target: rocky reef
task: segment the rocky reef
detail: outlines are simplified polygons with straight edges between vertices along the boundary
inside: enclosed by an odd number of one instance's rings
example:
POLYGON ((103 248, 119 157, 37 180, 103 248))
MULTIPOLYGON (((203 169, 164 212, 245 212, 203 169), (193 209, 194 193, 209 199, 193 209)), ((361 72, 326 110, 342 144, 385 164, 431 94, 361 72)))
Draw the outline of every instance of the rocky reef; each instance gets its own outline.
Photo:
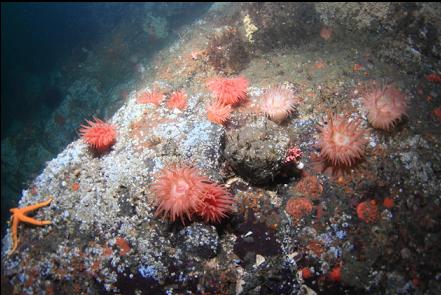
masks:
MULTIPOLYGON (((9 255, 13 241, 11 228, 2 241, 2 293, 9 294, 353 294, 440 294, 441 246, 439 229, 441 225, 441 119, 440 45, 440 6, 436 3, 261 3, 224 4, 216 3, 201 20, 180 29, 178 39, 157 52, 149 63, 141 64, 146 74, 137 74, 137 83, 111 88, 115 96, 124 88, 127 92, 121 105, 107 121, 116 126, 117 140, 109 151, 97 157, 80 137, 68 145, 22 193, 19 208, 54 198, 50 205, 34 212, 33 219, 52 221, 48 226, 18 225, 19 244, 15 252, 9 255), (155 215, 157 205, 151 187, 161 169, 175 163, 183 163, 197 167, 205 177, 224 185, 234 198, 234 209, 219 223, 206 223, 197 218, 184 222, 172 222, 155 215), (330 168, 320 155, 320 133, 317 127, 327 125, 330 113, 343 115, 348 122, 359 122, 359 128, 369 129, 361 158, 347 169, 330 168), (363 102, 373 85, 393 84, 406 96, 407 111, 389 131, 372 128, 363 102), (228 121, 223 126, 207 120, 206 105, 214 98, 206 83, 212 78, 233 74, 248 78, 247 99, 235 105, 228 121), (279 84, 294 85, 299 102, 287 120, 278 124, 267 118, 258 107, 265 89, 279 84), (168 108, 166 102, 173 92, 184 89, 187 95, 187 107, 181 110, 168 108), (165 95, 159 105, 136 102, 139 92, 159 90, 165 95), (291 147, 298 149, 302 164, 286 162, 291 147), (213 45, 223 40, 228 44, 220 49, 213 45), (231 41, 240 42, 240 51, 232 45, 231 41), (233 59, 238 51, 244 58, 233 59), (227 37, 221 36, 229 28, 227 37)), ((80 87, 78 80, 71 88, 80 87)))

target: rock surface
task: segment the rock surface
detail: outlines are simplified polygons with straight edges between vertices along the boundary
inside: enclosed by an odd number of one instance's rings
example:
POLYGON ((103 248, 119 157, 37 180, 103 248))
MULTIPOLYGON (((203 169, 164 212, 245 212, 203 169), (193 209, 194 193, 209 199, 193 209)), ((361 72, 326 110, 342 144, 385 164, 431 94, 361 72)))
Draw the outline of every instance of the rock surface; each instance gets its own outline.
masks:
POLYGON ((233 129, 226 133, 226 140, 224 152, 224 156, 227 162, 232 166, 236 173, 252 183, 259 184, 267 184, 273 182, 280 172, 284 158, 289 147, 289 138, 288 133, 271 121, 261 117, 251 124, 237 129, 233 129))
MULTIPOLYGON (((441 247, 439 229, 441 225, 441 178, 440 173, 441 121, 433 110, 441 105, 441 85, 426 76, 430 74, 437 75, 436 47, 429 46, 434 39, 421 37, 418 48, 435 49, 419 51, 420 59, 412 59, 418 65, 412 72, 404 68, 410 57, 395 50, 409 45, 407 28, 401 29, 402 11, 409 11, 411 22, 439 38, 438 9, 429 4, 347 4, 343 3, 300 4, 244 4, 217 5, 204 18, 180 31, 180 38, 158 53, 145 68, 147 74, 139 76, 137 83, 131 84, 123 104, 108 121, 117 126, 118 138, 111 151, 97 158, 79 138, 68 145, 22 193, 19 208, 55 197, 50 206, 39 209, 33 217, 40 220, 51 220, 53 224, 41 227, 19 226, 20 243, 15 253, 7 256, 12 244, 10 228, 2 241, 2 293, 16 294, 180 294, 188 292, 214 294, 315 294, 437 294, 440 289, 441 247), (405 93, 409 104, 408 113, 390 133, 372 129, 362 162, 347 174, 333 175, 319 165, 317 141, 320 135, 315 126, 326 121, 326 112, 345 114, 351 119, 362 118, 362 128, 370 128, 362 102, 367 86, 372 81, 392 81, 405 93), (236 201, 233 212, 219 224, 203 224, 197 219, 184 225, 155 217, 155 197, 149 189, 158 172, 165 166, 177 162, 191 164, 212 180, 225 185, 236 201), (254 56, 237 70, 250 81, 247 102, 234 107, 230 120, 225 126, 216 125, 207 120, 205 106, 214 98, 205 85, 208 79, 223 75, 222 69, 214 69, 207 55, 208 40, 224 27, 236 27, 237 38, 247 43, 243 19, 247 15, 257 28, 255 43, 246 44, 254 56), (259 97, 267 87, 282 83, 295 84, 302 102, 297 106, 297 114, 279 126, 264 117, 258 109, 259 97), (271 181, 280 173, 280 165, 291 141, 302 151, 303 173, 284 171, 280 181, 271 181), (299 220, 292 219, 285 210, 286 203, 293 197, 311 198, 314 210, 299 220), (188 106, 184 111, 168 109, 165 101, 175 89, 184 89, 188 96, 188 106), (137 93, 160 88, 166 97, 159 106, 136 103, 137 93), (368 223, 358 217, 357 205, 366 201, 376 206, 378 214, 368 223), (315 15, 310 23, 289 16, 298 14, 299 7, 315 15), (289 36, 289 46, 266 47, 272 44, 283 45, 283 39, 294 25, 303 26, 289 36), (396 46, 390 42, 378 23, 399 36, 396 46), (330 38, 322 38, 318 29, 323 25, 333 28, 330 38), (256 11, 259 7, 271 12, 270 23, 256 11), (315 185, 298 185, 307 177, 313 175, 315 185), (384 48, 388 55, 378 54, 378 44, 392 45, 384 48), (269 35, 259 37, 258 31, 275 33, 273 41, 269 35), (361 34, 369 27, 369 34, 361 34)), ((4 153, 13 157, 6 164, 18 161, 13 153, 4 153)), ((109 92, 121 90, 113 87, 109 92)))

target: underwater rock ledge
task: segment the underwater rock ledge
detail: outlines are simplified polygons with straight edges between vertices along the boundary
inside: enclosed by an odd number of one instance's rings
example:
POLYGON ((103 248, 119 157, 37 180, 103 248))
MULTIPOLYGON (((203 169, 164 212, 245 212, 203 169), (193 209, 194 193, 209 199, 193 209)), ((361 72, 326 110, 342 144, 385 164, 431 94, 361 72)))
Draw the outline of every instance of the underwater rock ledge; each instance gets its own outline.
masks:
MULTIPOLYGON (((244 3, 240 4, 215 4, 204 18, 184 29, 178 40, 159 52, 147 67, 149 74, 127 94, 127 102, 106 122, 116 127, 116 142, 105 152, 98 155, 81 139, 71 142, 22 193, 19 208, 53 199, 51 203, 35 211, 31 218, 52 221, 47 226, 18 225, 19 244, 15 252, 8 255, 13 244, 11 227, 2 241, 2 293, 20 294, 180 294, 184 292, 214 294, 342 294, 441 294, 441 250, 440 245, 441 207, 441 120, 436 108, 441 105, 441 88, 436 70, 440 50, 424 34, 418 37, 416 26, 439 41, 441 28, 434 26, 441 18, 440 8, 432 4, 366 3, 317 3, 312 4, 244 3), (158 204, 151 187, 162 168, 176 164, 193 166, 211 181, 221 184, 234 196, 234 209, 219 223, 206 223, 198 216, 172 222, 155 214, 158 204), (318 126, 330 126, 328 113, 343 115, 346 122, 359 122, 358 128, 368 130, 360 158, 341 170, 329 166, 320 154, 318 126), (362 100, 372 85, 371 81, 394 81, 409 104, 406 112, 389 131, 373 129, 362 100), (216 124, 208 119, 206 108, 216 98, 207 85, 208 81, 232 72, 249 80, 246 99, 233 106, 224 123, 216 124), (268 87, 281 85, 295 85, 301 101, 285 122, 278 124, 267 119, 259 108, 260 100, 268 87), (230 68, 236 57, 209 46, 212 39, 240 42, 240 65, 230 68), (167 105, 172 92, 185 89, 187 106, 180 109, 167 105), (160 90, 162 99, 155 104, 138 98, 160 90), (416 60, 398 50, 412 45, 419 53, 416 60), (290 149, 298 153, 289 161, 285 158, 290 149), (234 38, 219 38, 222 33, 234 34, 234 38), (390 36, 397 31, 399 38, 392 42, 390 36), (212 64, 219 55, 223 58, 219 64, 212 64), (355 38, 368 28, 369 34, 355 38)), ((170 189, 177 194, 189 189, 184 182, 170 189)), ((340 134, 338 140, 348 145, 347 137, 340 134)))

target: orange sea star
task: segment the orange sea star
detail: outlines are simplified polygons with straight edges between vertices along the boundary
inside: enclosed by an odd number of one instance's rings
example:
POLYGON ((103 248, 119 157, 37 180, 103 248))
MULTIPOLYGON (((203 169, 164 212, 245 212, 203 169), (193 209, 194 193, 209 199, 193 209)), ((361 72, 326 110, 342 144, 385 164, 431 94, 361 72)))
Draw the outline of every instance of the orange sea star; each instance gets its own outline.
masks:
POLYGON ((12 234, 13 246, 11 250, 8 255, 10 255, 16 250, 19 241, 17 236, 18 226, 20 222, 24 222, 39 226, 44 225, 51 224, 51 221, 42 221, 26 216, 26 214, 30 212, 45 206, 48 206, 52 200, 51 197, 49 200, 39 203, 22 208, 14 208, 10 209, 11 214, 12 214, 11 218, 12 224, 12 234))

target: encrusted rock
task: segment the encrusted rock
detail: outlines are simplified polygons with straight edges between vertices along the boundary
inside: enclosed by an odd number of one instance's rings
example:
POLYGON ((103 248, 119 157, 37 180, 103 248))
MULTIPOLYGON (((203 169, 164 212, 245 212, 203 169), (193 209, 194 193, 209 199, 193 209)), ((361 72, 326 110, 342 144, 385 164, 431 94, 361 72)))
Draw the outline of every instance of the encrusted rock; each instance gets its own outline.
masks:
POLYGON ((256 29, 252 36, 253 45, 260 50, 265 51, 269 51, 275 48, 286 46, 286 44, 298 44, 300 40, 305 40, 312 35, 316 34, 318 28, 319 20, 313 4, 307 3, 265 2, 255 2, 251 3, 243 3, 243 8, 247 13, 249 20, 256 29))
POLYGON ((185 253, 203 258, 210 258, 215 256, 218 252, 219 239, 218 235, 214 226, 205 225, 200 223, 195 223, 183 229, 179 233, 179 240, 182 241, 182 247, 185 253))
POLYGON ((232 130, 227 133, 227 138, 224 153, 226 159, 237 173, 249 181, 258 184, 270 183, 279 174, 285 154, 289 146, 289 137, 286 132, 271 121, 264 118, 258 118, 254 123, 235 130, 232 130))

